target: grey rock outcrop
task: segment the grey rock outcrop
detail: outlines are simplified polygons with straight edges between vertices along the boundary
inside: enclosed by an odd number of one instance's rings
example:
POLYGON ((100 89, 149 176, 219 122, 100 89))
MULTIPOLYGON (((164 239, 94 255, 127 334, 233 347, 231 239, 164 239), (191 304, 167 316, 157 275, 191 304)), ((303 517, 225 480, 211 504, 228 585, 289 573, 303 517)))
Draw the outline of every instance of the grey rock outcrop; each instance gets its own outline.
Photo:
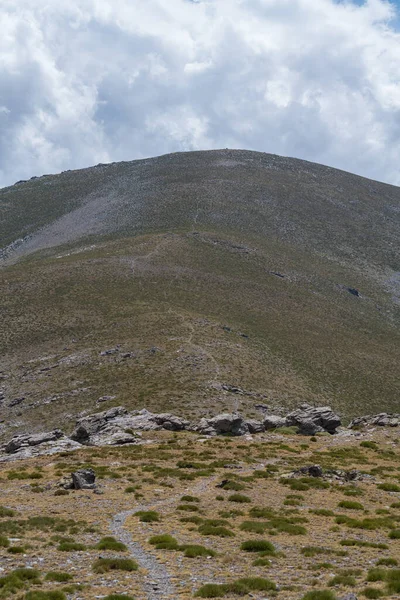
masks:
POLYGON ((37 434, 15 436, 5 445, 4 449, 5 453, 10 454, 17 452, 23 448, 38 446, 45 443, 49 442, 53 442, 58 440, 64 436, 64 434, 61 430, 57 429, 50 432, 41 433, 37 434))
POLYGON ((128 411, 123 407, 114 407, 112 409, 98 413, 92 414, 82 418, 77 421, 76 427, 71 437, 71 439, 82 444, 90 444, 91 438, 100 432, 105 430, 109 423, 119 417, 127 417, 128 411))
POLYGON ((300 408, 288 414, 286 420, 288 426, 299 426, 299 432, 308 435, 313 435, 316 433, 324 431, 334 434, 337 428, 342 424, 339 416, 333 412, 331 408, 327 406, 321 407, 313 407, 307 404, 302 404, 300 408))
POLYGON ((264 418, 263 422, 264 428, 266 431, 278 428, 287 426, 286 418, 276 415, 266 415, 264 418))
POLYGON ((359 427, 371 427, 375 426, 386 427, 395 427, 399 426, 400 422, 400 414, 379 413, 375 415, 368 415, 360 417, 353 419, 349 425, 350 430, 351 429, 359 427))
POLYGON ((172 431, 181 431, 187 429, 190 425, 189 421, 182 418, 169 413, 163 413, 159 414, 156 414, 151 417, 159 425, 164 429, 172 431))

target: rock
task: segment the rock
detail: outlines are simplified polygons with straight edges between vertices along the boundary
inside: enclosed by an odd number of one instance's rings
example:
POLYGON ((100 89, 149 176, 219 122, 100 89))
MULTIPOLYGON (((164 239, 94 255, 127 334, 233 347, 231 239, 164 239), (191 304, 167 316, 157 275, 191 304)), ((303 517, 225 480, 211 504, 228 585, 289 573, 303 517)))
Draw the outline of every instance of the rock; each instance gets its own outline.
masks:
POLYGON ((274 429, 287 426, 287 423, 286 418, 276 415, 268 415, 264 417, 264 419, 263 424, 266 431, 273 429, 274 429))
POLYGON ((288 426, 299 426, 299 432, 308 435, 313 435, 319 431, 326 431, 332 434, 334 434, 341 423, 340 417, 332 411, 331 407, 313 407, 307 404, 302 404, 300 408, 288 414, 286 418, 287 424, 288 426), (315 428, 320 428, 319 430, 315 428))
POLYGON ((300 468, 297 472, 296 470, 296 474, 306 475, 306 476, 318 478, 323 477, 324 474, 322 469, 320 465, 309 465, 311 466, 307 466, 300 468))
POLYGON ((264 424, 260 421, 252 419, 248 420, 246 420, 246 424, 248 428, 249 433, 252 434, 264 432, 265 430, 264 424))
POLYGON ((244 435, 248 432, 248 428, 245 421, 240 415, 233 413, 223 413, 216 416, 209 420, 208 423, 218 434, 230 433, 236 436, 244 435))
POLYGON ((187 429, 189 426, 189 421, 186 420, 169 413, 162 413, 160 414, 156 414, 153 416, 154 420, 157 424, 162 426, 162 428, 167 430, 174 431, 179 431, 187 429))
POLYGON ((36 446, 49 442, 53 442, 59 439, 65 435, 61 430, 57 429, 50 432, 28 435, 20 435, 13 438, 8 442, 4 448, 5 453, 12 454, 18 451, 23 447, 36 446))
POLYGON ((267 412, 269 409, 269 407, 265 404, 256 404, 254 408, 262 412, 267 412))
POLYGON ((358 598, 354 593, 350 593, 343 596, 339 599, 341 600, 358 600, 358 598))
POLYGON ((96 485, 95 482, 95 472, 91 469, 81 469, 71 474, 72 478, 73 485, 73 489, 79 490, 82 489, 95 489, 96 485))
POLYGON ((298 433, 302 435, 313 436, 317 434, 317 433, 321 433, 325 430, 320 426, 316 424, 313 420, 309 419, 305 419, 299 424, 298 429, 298 433))
POLYGON ((104 430, 108 423, 119 417, 125 417, 128 413, 124 407, 116 407, 109 410, 89 415, 78 420, 76 427, 71 437, 71 439, 82 444, 89 444, 91 437, 103 430, 104 430))
POLYGON ((193 430, 205 435, 212 435, 231 434, 237 436, 241 436, 250 432, 244 419, 240 415, 232 413, 224 413, 209 419, 203 418, 193 430))
POLYGON ((348 427, 351 429, 361 427, 371 427, 375 426, 388 427, 395 427, 399 426, 400 422, 400 415, 398 414, 379 413, 375 415, 368 415, 356 418, 352 420, 348 427))

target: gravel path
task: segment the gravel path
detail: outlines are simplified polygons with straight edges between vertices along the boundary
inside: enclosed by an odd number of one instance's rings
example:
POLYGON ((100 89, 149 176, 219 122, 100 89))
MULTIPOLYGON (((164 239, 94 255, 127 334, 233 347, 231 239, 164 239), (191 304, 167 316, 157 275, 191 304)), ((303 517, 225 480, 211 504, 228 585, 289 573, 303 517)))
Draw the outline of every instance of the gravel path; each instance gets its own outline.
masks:
MULTIPOLYGON (((118 513, 113 518, 110 524, 110 528, 116 538, 124 543, 128 548, 133 558, 137 561, 140 566, 148 571, 144 578, 144 583, 143 587, 148 600, 157 600, 177 597, 176 591, 170 575, 165 565, 161 563, 149 552, 144 549, 139 542, 135 541, 132 536, 124 527, 126 520, 132 515, 138 511, 145 511, 157 507, 170 505, 179 500, 181 494, 166 499, 154 502, 148 505, 137 505, 132 509, 118 513)), ((205 491, 218 477, 213 477, 201 482, 190 490, 190 494, 199 494, 205 491)))

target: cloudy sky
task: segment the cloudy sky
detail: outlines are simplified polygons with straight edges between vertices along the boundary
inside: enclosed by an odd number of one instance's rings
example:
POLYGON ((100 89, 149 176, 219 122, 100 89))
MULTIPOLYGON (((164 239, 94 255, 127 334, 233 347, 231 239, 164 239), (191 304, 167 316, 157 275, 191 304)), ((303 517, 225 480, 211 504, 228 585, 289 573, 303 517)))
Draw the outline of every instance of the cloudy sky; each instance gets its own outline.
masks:
POLYGON ((31 176, 107 162, 147 157, 175 151, 216 148, 245 148, 308 159, 400 185, 400 2, 381 0, 0 0, 0 187, 31 176))

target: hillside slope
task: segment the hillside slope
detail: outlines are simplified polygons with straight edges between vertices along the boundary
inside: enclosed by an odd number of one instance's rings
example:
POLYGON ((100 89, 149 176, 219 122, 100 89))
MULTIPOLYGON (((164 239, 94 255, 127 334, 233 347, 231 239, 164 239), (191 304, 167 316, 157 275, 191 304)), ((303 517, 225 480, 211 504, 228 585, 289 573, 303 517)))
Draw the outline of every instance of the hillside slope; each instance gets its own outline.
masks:
POLYGON ((258 402, 286 409, 301 401, 328 402, 346 416, 398 408, 400 342, 399 327, 400 269, 399 242, 400 189, 308 162, 252 152, 223 150, 169 155, 152 159, 106 165, 34 179, 0 190, 2 265, 1 278, 4 325, 1 339, 4 428, 32 429, 72 420, 78 412, 122 403, 131 408, 167 409, 190 416, 235 408, 252 415, 258 402))

